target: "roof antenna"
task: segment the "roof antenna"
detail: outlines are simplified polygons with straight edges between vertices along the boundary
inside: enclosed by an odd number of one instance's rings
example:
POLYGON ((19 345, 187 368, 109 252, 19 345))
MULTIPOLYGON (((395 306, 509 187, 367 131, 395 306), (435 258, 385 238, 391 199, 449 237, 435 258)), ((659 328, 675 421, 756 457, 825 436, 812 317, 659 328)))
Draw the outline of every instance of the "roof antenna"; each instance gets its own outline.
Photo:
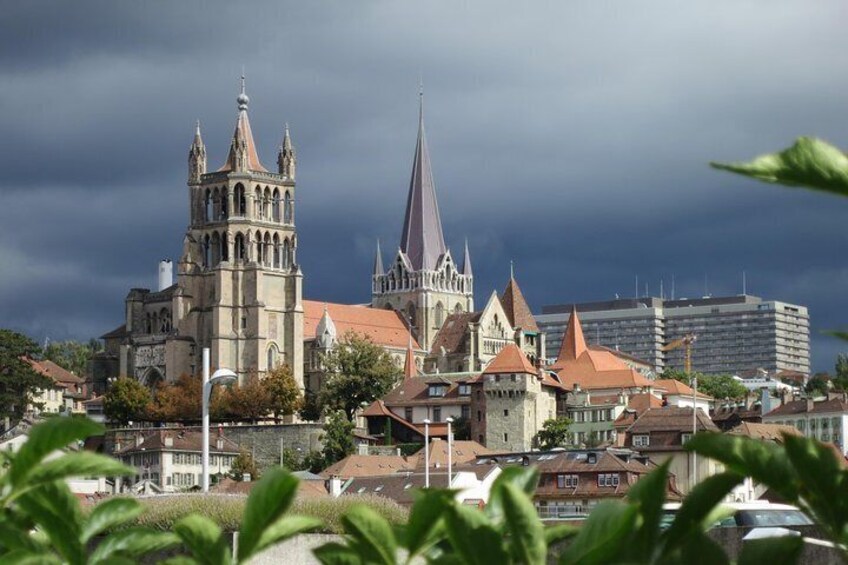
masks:
POLYGON ((672 274, 671 279, 671 285, 672 283, 671 292, 671 300, 675 300, 675 276, 676 275, 672 274))
POLYGON ((747 294, 747 285, 746 272, 744 269, 742 272, 742 294, 745 295, 747 294))
POLYGON ((635 287, 636 295, 635 295, 638 300, 639 296, 639 286, 638 273, 635 277, 635 287))

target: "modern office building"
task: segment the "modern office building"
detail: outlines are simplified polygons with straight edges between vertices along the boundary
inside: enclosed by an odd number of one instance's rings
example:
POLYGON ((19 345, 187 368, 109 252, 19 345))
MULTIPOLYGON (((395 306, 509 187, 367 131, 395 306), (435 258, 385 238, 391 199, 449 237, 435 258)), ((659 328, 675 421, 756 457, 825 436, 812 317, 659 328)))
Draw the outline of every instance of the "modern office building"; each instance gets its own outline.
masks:
POLYGON ((697 339, 692 348, 692 365, 694 371, 710 374, 735 373, 759 367, 770 372, 788 370, 810 374, 809 343, 809 315, 806 307, 775 301, 766 301, 750 294, 736 296, 672 300, 650 297, 575 304, 545 306, 536 318, 541 331, 547 335, 546 351, 558 351, 573 306, 579 312, 587 342, 616 349, 648 361, 660 372, 667 367, 683 369, 685 348, 662 352, 663 346, 688 334, 696 335, 697 339))

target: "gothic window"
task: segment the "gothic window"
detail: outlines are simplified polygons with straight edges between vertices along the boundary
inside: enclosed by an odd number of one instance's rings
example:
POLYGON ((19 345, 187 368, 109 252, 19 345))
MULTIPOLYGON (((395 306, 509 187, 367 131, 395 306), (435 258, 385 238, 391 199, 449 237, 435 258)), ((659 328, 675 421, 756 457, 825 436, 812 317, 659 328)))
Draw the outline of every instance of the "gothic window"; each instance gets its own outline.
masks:
POLYGON ((222 261, 229 261, 229 248, 228 235, 225 231, 221 237, 221 251, 220 255, 222 261))
POLYGON ((273 205, 272 209, 273 215, 273 221, 280 222, 281 217, 280 214, 280 197, 279 190, 275 189, 273 193, 273 205))
POLYGON ((171 318, 170 313, 167 309, 163 308, 160 313, 159 320, 159 329, 160 333, 166 333, 170 332, 171 328, 171 318))
POLYGON ((435 308, 435 325, 439 327, 443 324, 444 320, 444 307, 442 303, 438 302, 435 308))
POLYGON ((273 265, 272 263, 273 268, 280 268, 281 264, 280 263, 280 246, 278 234, 275 233, 273 237, 273 265))
POLYGON ((243 234, 237 233, 235 237, 234 253, 234 257, 236 262, 245 262, 245 240, 243 234))
POLYGON ((225 220, 229 217, 229 195, 226 187, 223 187, 221 191, 221 200, 220 207, 221 213, 220 217, 225 220))
POLYGON ((462 313, 463 311, 462 305, 459 303, 457 303, 454 308, 454 313, 462 313))
POLYGON ((152 318, 150 313, 148 312, 145 316, 145 323, 144 327, 145 329, 145 333, 149 334, 152 333, 152 318))
POLYGON ((218 188, 214 188, 212 195, 212 213, 211 220, 216 221, 220 219, 220 196, 218 188))
POLYGON ((151 317, 151 333, 158 331, 159 327, 159 319, 158 315, 155 311, 151 317))
POLYGON ((203 266, 207 268, 211 266, 211 259, 210 238, 208 234, 203 238, 203 266))
POLYGON ((206 222, 211 222, 213 215, 213 211, 212 196, 211 192, 208 188, 205 192, 204 207, 204 214, 206 222))
POLYGON ((283 268, 289 268, 291 265, 290 260, 291 262, 291 246, 288 238, 285 238, 283 244, 283 258, 282 256, 283 264, 283 268))
POLYGON ((412 302, 408 302, 406 309, 406 314, 409 321, 410 325, 415 326, 416 324, 416 307, 412 302))
POLYGON ((270 189, 266 186, 264 193, 262 205, 262 212, 263 218, 268 219, 272 218, 271 217, 270 209, 271 205, 271 194, 270 189))
POLYGON ((262 218, 262 194, 261 189, 258 185, 255 190, 254 199, 254 218, 262 218))
POLYGON ((270 370, 274 369, 277 365, 277 350, 276 345, 272 344, 269 348, 267 354, 267 369, 270 370))
POLYGON ((271 266, 271 240, 270 236, 267 231, 264 236, 262 260, 262 264, 266 266, 271 266))
POLYGON ((292 201, 290 193, 286 191, 284 199, 284 223, 289 224, 293 223, 293 216, 292 201))
POLYGON ((235 201, 236 215, 243 217, 246 215, 246 210, 247 206, 244 186, 240 183, 238 183, 235 188, 235 201))
POLYGON ((220 262, 221 254, 220 238, 219 234, 216 232, 212 234, 211 243, 211 266, 216 266, 220 262))

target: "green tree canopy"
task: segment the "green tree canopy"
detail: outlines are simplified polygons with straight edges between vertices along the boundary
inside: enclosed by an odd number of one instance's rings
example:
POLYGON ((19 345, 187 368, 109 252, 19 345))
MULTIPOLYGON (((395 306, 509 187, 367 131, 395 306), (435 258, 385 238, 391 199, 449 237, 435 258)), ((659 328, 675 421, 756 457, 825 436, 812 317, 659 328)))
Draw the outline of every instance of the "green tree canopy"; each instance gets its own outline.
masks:
POLYGON ((830 377, 825 373, 817 373, 810 378, 805 386, 805 392, 809 395, 814 397, 819 396, 827 396, 828 392, 830 389, 830 377))
POLYGON ((547 450, 567 446, 569 442, 569 428, 572 423, 571 419, 563 417, 546 420, 543 424, 542 429, 537 432, 537 442, 540 450, 547 450))
POLYGON ((281 365, 269 372, 262 381, 263 385, 267 392, 269 399, 269 410, 273 413, 275 420, 279 420, 282 416, 294 414, 303 407, 303 395, 291 370, 287 365, 281 365))
POLYGON ((662 378, 667 379, 674 379, 690 386, 692 385, 692 377, 697 378, 697 382, 698 392, 702 393, 717 399, 734 399, 743 398, 748 394, 748 390, 740 382, 730 375, 705 375, 701 373, 695 373, 689 375, 682 371, 671 368, 667 368, 662 374, 662 378))
POLYGON ((147 419, 152 397, 149 389, 133 378, 121 377, 111 384, 103 400, 104 413, 108 420, 123 426, 132 420, 147 419))
POLYGON ((33 404, 37 408, 41 408, 33 403, 33 398, 40 391, 53 385, 53 380, 35 371, 26 360, 36 357, 40 353, 38 345, 33 341, 24 335, 7 329, 0 329, 0 419, 8 417, 13 424, 22 418, 29 404, 33 404))
POLYGON ((229 474, 231 478, 237 481, 244 481, 244 474, 249 474, 251 481, 255 481, 259 479, 259 472, 252 454, 242 449, 239 454, 234 460, 230 468, 229 474))
POLYGON ((86 378, 88 362, 92 355, 103 348, 99 341, 93 339, 86 343, 70 340, 51 342, 46 345, 43 350, 43 357, 52 361, 71 372, 82 378, 86 378))
POLYGON ((324 427, 324 434, 322 435, 323 449, 322 453, 324 466, 329 466, 336 462, 353 453, 355 448, 354 444, 353 435, 354 425, 346 416, 343 410, 336 410, 328 416, 327 421, 324 427))
POLYGON ((349 331, 340 341, 334 349, 324 356, 323 362, 327 376, 323 383, 319 396, 319 403, 324 411, 342 409, 350 422, 359 408, 383 396, 390 391, 401 375, 401 370, 394 362, 391 356, 381 347, 364 336, 349 331))

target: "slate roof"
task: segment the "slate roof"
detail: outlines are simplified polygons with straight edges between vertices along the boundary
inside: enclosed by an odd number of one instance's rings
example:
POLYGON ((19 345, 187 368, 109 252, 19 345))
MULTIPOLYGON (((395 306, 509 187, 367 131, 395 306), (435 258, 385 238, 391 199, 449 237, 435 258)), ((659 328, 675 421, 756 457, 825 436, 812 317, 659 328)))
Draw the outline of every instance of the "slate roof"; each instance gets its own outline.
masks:
POLYGON ((741 435, 757 439, 771 441, 779 443, 783 443, 783 435, 802 436, 803 434, 793 426, 773 424, 769 424, 746 422, 742 422, 727 433, 737 435, 741 435))
MULTIPOLYGON (((650 408, 641 415, 627 431, 630 434, 639 434, 657 431, 670 431, 691 432, 693 427, 693 416, 691 407, 664 406, 659 408, 650 408)), ((717 427, 703 410, 697 409, 697 431, 719 431, 717 427)))
POLYGON ((500 298, 501 303, 509 318, 510 323, 513 328, 520 328, 525 331, 538 333, 539 329, 528 305, 515 279, 511 276, 503 293, 500 298))
MULTIPOLYGON (((313 339, 317 337, 317 329, 326 309, 335 326, 339 337, 350 331, 365 335, 372 340, 375 344, 402 349, 407 349, 410 339, 410 332, 398 311, 372 308, 367 306, 339 304, 308 300, 303 300, 304 314, 304 339, 313 339)), ((413 337, 412 344, 414 349, 420 350, 420 346, 413 337)))

